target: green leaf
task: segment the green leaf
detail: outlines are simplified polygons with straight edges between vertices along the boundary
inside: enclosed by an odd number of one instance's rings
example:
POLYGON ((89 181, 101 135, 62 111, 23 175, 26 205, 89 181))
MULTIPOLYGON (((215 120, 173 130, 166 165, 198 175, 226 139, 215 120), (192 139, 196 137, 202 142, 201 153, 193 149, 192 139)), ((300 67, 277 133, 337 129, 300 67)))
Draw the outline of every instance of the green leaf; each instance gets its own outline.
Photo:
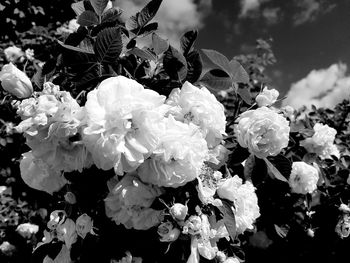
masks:
POLYGON ((231 77, 231 68, 229 60, 222 54, 217 51, 213 50, 205 49, 201 49, 201 54, 203 54, 203 58, 202 59, 207 62, 207 67, 206 71, 201 74, 204 75, 209 71, 213 69, 220 69, 226 73, 227 75, 231 77))
POLYGON ((289 179, 291 172, 292 168, 292 164, 289 160, 288 158, 281 154, 280 154, 276 156, 271 156, 267 158, 286 179, 289 179))
POLYGON ((199 52, 195 50, 188 54, 187 59, 188 72, 186 78, 186 80, 192 83, 196 82, 199 78, 201 74, 202 70, 202 63, 199 52))
POLYGON ((161 54, 166 51, 169 47, 169 43, 165 40, 160 37, 155 33, 153 33, 152 36, 152 46, 154 51, 157 55, 161 54))
POLYGON ((107 6, 109 0, 90 0, 91 4, 93 7, 97 15, 101 16, 103 13, 103 12, 107 6))
POLYGON ((288 183, 288 181, 273 164, 266 158, 264 158, 264 160, 266 163, 269 170, 273 176, 274 177, 277 179, 282 181, 288 183))
POLYGON ((187 63, 185 57, 176 49, 170 45, 168 49, 164 54, 163 64, 166 72, 170 77, 176 80, 182 81, 186 78, 187 72, 187 63))
POLYGON ((215 75, 212 73, 216 71, 209 71, 211 72, 207 72, 199 81, 199 82, 208 88, 213 92, 217 92, 221 90, 225 90, 231 87, 232 85, 232 81, 230 77, 227 77, 215 75))
POLYGON ((138 12, 136 15, 132 16, 126 20, 125 25, 127 30, 132 31, 130 32, 135 32, 139 28, 138 24, 137 19, 138 12))
POLYGON ((223 215, 224 223, 229 234, 233 242, 235 240, 237 232, 236 222, 235 215, 232 208, 234 206, 233 202, 230 201, 225 199, 226 200, 221 199, 223 206, 224 207, 219 207, 219 208, 223 215))
POLYGON ((249 76, 245 69, 242 66, 237 60, 233 59, 229 62, 231 77, 234 82, 241 83, 248 83, 249 81, 249 76))
POLYGON ((107 23, 116 22, 122 13, 123 12, 122 9, 121 9, 117 7, 113 7, 109 9, 104 13, 103 12, 101 23, 107 23))
POLYGON ((85 11, 84 2, 85 1, 80 1, 76 3, 72 3, 71 6, 71 7, 76 14, 78 16, 84 12, 85 11))
POLYGON ((113 63, 118 59, 123 47, 122 41, 121 32, 120 28, 112 27, 114 28, 107 28, 101 31, 97 36, 97 38, 94 46, 94 50, 98 61, 102 63, 107 63, 111 64, 113 63))
POLYGON ((158 29, 158 23, 156 22, 152 23, 151 23, 147 25, 140 29, 139 33, 138 34, 139 37, 144 37, 152 33, 156 30, 158 29))
POLYGON ((61 46, 65 48, 73 51, 80 52, 88 54, 94 54, 94 52, 82 49, 83 48, 76 47, 69 45, 67 45, 62 42, 58 40, 57 41, 61 46))
POLYGON ((99 22, 98 16, 93 12, 91 11, 85 11, 80 15, 79 16, 77 20, 77 23, 82 26, 86 26, 97 25, 99 22))
POLYGON ((198 35, 198 31, 196 30, 192 30, 187 32, 181 37, 180 42, 181 49, 183 52, 184 56, 188 56, 187 55, 191 50, 198 35))
POLYGON ((279 227, 278 225, 274 224, 275 229, 277 234, 282 238, 286 238, 287 235, 289 231, 289 227, 290 226, 286 225, 279 227))
POLYGON ((234 85, 236 93, 243 99, 243 101, 249 105, 252 105, 253 102, 251 94, 247 85, 242 85, 235 83, 235 85, 234 85))
POLYGON ((129 51, 128 50, 128 54, 132 54, 137 56, 145 60, 151 60, 155 61, 156 60, 156 56, 151 51, 146 48, 141 49, 136 47, 129 51))
POLYGON ((139 28, 141 28, 145 26, 149 21, 151 21, 156 14, 162 2, 162 0, 151 0, 140 12, 137 16, 137 21, 139 28))

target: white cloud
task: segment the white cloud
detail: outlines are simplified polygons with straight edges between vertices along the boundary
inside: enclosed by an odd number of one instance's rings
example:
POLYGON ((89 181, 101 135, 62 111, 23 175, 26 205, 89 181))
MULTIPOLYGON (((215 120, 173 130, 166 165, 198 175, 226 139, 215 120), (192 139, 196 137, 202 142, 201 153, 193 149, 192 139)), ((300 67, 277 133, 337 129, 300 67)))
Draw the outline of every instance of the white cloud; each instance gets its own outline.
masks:
POLYGON ((350 93, 350 76, 346 76, 347 66, 344 64, 341 63, 337 64, 332 64, 328 69, 313 70, 304 78, 293 84, 287 94, 287 98, 283 101, 283 105, 289 105, 295 108, 299 108, 305 105, 305 106, 309 107, 314 104, 317 107, 326 107, 333 108, 338 103, 345 99, 349 99, 350 93))
MULTIPOLYGON (((159 32, 164 38, 169 39, 170 42, 176 46, 178 46, 178 42, 181 35, 187 31, 195 28, 200 29, 203 25, 203 19, 211 8, 211 0, 201 0, 198 4, 194 3, 194 0, 164 0, 154 20, 159 23, 159 32)), ((119 0, 116 4, 124 10, 123 17, 127 18, 139 11, 146 5, 149 0, 119 0)))
POLYGON ((259 9, 261 2, 261 0, 241 0, 241 11, 240 16, 243 17, 247 15, 250 11, 254 11, 259 9))
POLYGON ((325 2, 322 2, 318 0, 295 0, 296 5, 299 10, 293 17, 293 25, 298 26, 307 22, 311 22, 316 20, 319 16, 327 13, 334 9, 334 7, 337 5, 333 4, 329 4, 325 2))

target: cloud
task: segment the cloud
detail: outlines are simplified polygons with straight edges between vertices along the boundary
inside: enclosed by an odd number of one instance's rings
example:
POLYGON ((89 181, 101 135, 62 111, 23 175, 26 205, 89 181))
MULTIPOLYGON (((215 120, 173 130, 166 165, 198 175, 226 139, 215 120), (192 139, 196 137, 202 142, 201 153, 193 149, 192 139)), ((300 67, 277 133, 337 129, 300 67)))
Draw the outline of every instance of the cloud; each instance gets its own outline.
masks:
POLYGON ((262 15, 265 19, 268 25, 273 25, 279 22, 280 15, 281 11, 281 9, 277 7, 273 8, 267 8, 263 9, 262 14, 262 15))
POLYGON ((265 5, 272 1, 270 0, 241 0, 240 5, 241 3, 241 12, 240 10, 239 18, 257 19, 261 19, 261 18, 265 21, 267 25, 273 25, 280 21, 279 20, 281 12, 281 8, 279 7, 275 7, 267 6, 265 5))
POLYGON ((305 105, 305 106, 309 107, 314 104, 317 107, 326 107, 333 108, 338 103, 345 99, 349 99, 350 93, 350 76, 346 76, 347 66, 344 64, 341 63, 337 64, 332 64, 328 69, 313 70, 304 78, 293 84, 287 94, 287 98, 283 101, 283 105, 289 105, 295 108, 299 108, 305 105))
MULTIPOLYGON (((203 27, 203 18, 211 11, 211 0, 200 0, 197 5, 193 0, 164 0, 154 20, 159 23, 159 34, 170 41, 173 45, 178 46, 179 39, 182 34, 189 30, 203 27)), ((124 10, 123 17, 127 18, 133 15, 144 7, 149 0, 119 0, 116 4, 124 10)))
POLYGON ((295 0, 296 6, 298 10, 298 12, 294 14, 293 18, 293 22, 294 26, 298 26, 307 22, 311 22, 316 20, 319 16, 327 13, 334 9, 334 7, 337 5, 333 4, 327 6, 325 2, 322 2, 318 0, 295 0))
POLYGON ((252 11, 258 10, 260 6, 261 2, 261 0, 241 0, 241 11, 240 16, 243 17, 247 16, 248 13, 252 11))

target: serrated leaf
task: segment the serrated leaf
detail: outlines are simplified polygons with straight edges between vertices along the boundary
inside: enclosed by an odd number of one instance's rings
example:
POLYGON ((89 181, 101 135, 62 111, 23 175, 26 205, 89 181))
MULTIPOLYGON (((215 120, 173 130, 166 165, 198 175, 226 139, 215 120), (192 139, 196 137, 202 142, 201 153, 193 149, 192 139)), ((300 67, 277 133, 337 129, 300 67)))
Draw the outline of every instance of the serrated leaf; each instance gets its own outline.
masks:
POLYGON ((132 32, 133 32, 138 29, 139 25, 138 27, 137 17, 137 13, 136 15, 132 16, 126 20, 125 25, 127 30, 131 31, 132 32))
POLYGON ((202 75, 207 74, 205 73, 213 69, 220 69, 224 71, 227 75, 231 77, 231 68, 229 60, 222 54, 217 51, 213 50, 205 49, 201 49, 201 54, 203 54, 203 56, 202 60, 207 62, 206 72, 203 72, 202 75), (207 60, 204 59, 207 58, 207 60))
POLYGON ((65 48, 73 51, 80 52, 88 54, 94 54, 94 52, 93 52, 79 48, 80 47, 76 47, 69 45, 67 45, 62 42, 58 40, 57 41, 61 46, 65 48))
POLYGON ((71 7, 77 16, 78 16, 84 12, 85 11, 84 2, 85 1, 80 1, 76 3, 72 3, 71 6, 71 7))
POLYGON ((187 74, 187 63, 185 57, 175 48, 170 45, 168 49, 164 54, 163 64, 166 72, 171 78, 181 81, 185 79, 187 74))
POLYGON ((202 62, 198 51, 194 50, 195 51, 190 52, 187 57, 188 68, 188 72, 186 78, 186 80, 192 83, 196 82, 199 78, 201 74, 202 70, 202 62))
POLYGON ((151 21, 156 14, 162 2, 162 0, 151 0, 140 12, 137 16, 137 21, 139 29, 140 28, 144 27, 149 21, 151 21))
POLYGON ((237 60, 234 59, 229 62, 229 64, 231 72, 231 77, 234 82, 241 83, 248 83, 249 81, 249 76, 245 69, 242 66, 237 60))
POLYGON ((151 23, 147 25, 140 29, 139 33, 138 31, 138 36, 140 37, 144 37, 152 33, 156 30, 158 29, 158 23, 156 22, 152 22, 154 23, 151 23))
POLYGON ((237 229, 235 215, 232 208, 234 206, 233 202, 223 199, 221 200, 223 205, 223 206, 218 208, 222 211, 225 226, 233 242, 235 240, 237 233, 237 229))
POLYGON ((289 160, 288 158, 281 154, 280 154, 276 156, 272 156, 268 157, 268 159, 284 177, 288 180, 290 176, 292 168, 292 164, 289 160))
POLYGON ((154 51, 156 54, 157 55, 161 54, 166 51, 169 47, 169 43, 165 40, 160 37, 155 33, 153 33, 152 36, 152 47, 154 51))
POLYGON ((101 16, 103 13, 103 12, 107 6, 109 0, 90 0, 90 2, 94 9, 97 15, 101 16))
POLYGON ((129 51, 128 50, 128 54, 133 54, 145 60, 156 60, 156 56, 150 51, 146 49, 141 49, 136 47, 129 51))
POLYGON ((289 227, 287 226, 283 226, 279 227, 278 225, 274 224, 274 228, 275 228, 277 234, 282 238, 286 238, 287 235, 289 231, 289 227))
POLYGON ((99 22, 98 16, 93 12, 91 11, 85 11, 81 14, 80 14, 77 20, 77 23, 82 26, 86 26, 97 25, 99 22))
POLYGON ((190 52, 198 35, 198 31, 196 30, 192 30, 187 32, 181 37, 180 42, 181 49, 185 57, 190 52))
POLYGON ((118 59, 123 47, 122 41, 121 32, 120 28, 112 27, 114 28, 107 28, 101 31, 97 36, 96 43, 95 41, 94 49, 96 56, 97 60, 102 63, 107 63, 111 64, 113 63, 118 59))
POLYGON ((253 101, 252 98, 251 94, 247 85, 240 85, 236 83, 234 85, 236 93, 243 99, 243 101, 249 105, 251 105, 253 101))
POLYGON ((214 76, 211 72, 207 72, 199 81, 199 82, 211 90, 211 91, 216 93, 217 92, 221 90, 225 90, 231 87, 232 85, 232 81, 230 77, 214 76))
POLYGON ((274 177, 279 180, 284 182, 288 183, 288 181, 273 164, 266 158, 264 158, 264 160, 266 163, 269 170, 274 177))
POLYGON ((116 22, 118 18, 119 18, 122 13, 122 9, 121 9, 117 7, 113 7, 109 9, 102 15, 101 23, 105 23, 116 22))

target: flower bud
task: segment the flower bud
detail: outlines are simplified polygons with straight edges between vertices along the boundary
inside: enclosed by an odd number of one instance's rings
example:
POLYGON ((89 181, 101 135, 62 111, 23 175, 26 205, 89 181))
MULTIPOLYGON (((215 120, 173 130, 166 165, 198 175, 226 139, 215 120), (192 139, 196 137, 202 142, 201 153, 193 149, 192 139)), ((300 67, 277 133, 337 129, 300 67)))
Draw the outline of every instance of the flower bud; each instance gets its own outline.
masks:
POLYGON ((170 212, 174 219, 179 220, 181 221, 185 219, 186 216, 188 211, 188 207, 187 206, 180 203, 176 203, 170 208, 170 212))
POLYGON ((183 233, 186 234, 194 235, 199 234, 202 226, 202 221, 200 217, 198 216, 190 216, 188 220, 187 219, 183 228, 183 233))
POLYGON ((276 102, 277 99, 279 95, 279 92, 275 89, 268 90, 266 86, 261 93, 255 98, 256 102, 259 107, 268 106, 269 106, 276 102))
POLYGON ((22 237, 27 238, 31 238, 32 236, 33 235, 37 233, 39 229, 40 228, 36 225, 28 223, 24 223, 22 224, 21 224, 17 227, 16 232, 18 232, 22 237))
POLYGON ((24 53, 23 52, 21 49, 15 46, 9 46, 11 47, 7 47, 4 51, 5 56, 7 61, 9 62, 13 62, 17 61, 20 57, 22 57, 24 53))
POLYGON ((76 199, 75 195, 71 192, 67 192, 64 197, 66 202, 70 204, 74 204, 76 203, 76 199))
POLYGON ((171 242, 176 241, 180 234, 180 230, 178 228, 174 228, 171 222, 165 222, 158 226, 158 231, 157 231, 160 236, 160 241, 163 242, 171 242))
POLYGON ((86 214, 82 214, 81 217, 80 215, 76 221, 76 230, 77 234, 83 238, 85 238, 87 234, 88 233, 92 231, 93 226, 93 222, 91 218, 91 217, 86 214))
POLYGON ((28 98, 33 92, 33 88, 32 84, 30 80, 25 73, 18 69, 14 64, 10 63, 5 65, 4 65, 0 73, 0 79, 3 89, 18 98, 28 98))

